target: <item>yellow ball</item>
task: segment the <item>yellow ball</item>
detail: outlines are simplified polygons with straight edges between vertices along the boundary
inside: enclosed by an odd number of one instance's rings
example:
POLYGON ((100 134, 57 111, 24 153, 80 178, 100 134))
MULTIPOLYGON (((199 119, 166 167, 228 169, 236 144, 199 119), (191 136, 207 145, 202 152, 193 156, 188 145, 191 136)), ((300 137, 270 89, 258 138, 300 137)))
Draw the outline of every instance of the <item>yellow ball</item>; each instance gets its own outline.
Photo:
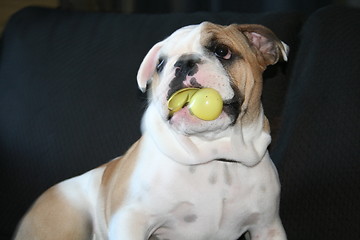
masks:
POLYGON ((211 88, 205 88, 198 90, 190 99, 188 107, 192 114, 199 118, 203 120, 209 121, 217 119, 220 115, 222 111, 223 107, 223 101, 221 95, 215 90, 211 88))
POLYGON ((222 111, 223 107, 223 101, 221 96, 215 89, 209 88, 204 88, 200 89, 196 88, 185 88, 176 92, 172 95, 168 101, 168 108, 170 112, 169 114, 172 115, 176 112, 183 108, 184 106, 188 105, 189 109, 192 114, 200 119, 208 121, 214 120, 218 118, 222 111))
POLYGON ((178 111, 182 108, 189 102, 191 98, 199 89, 197 88, 185 88, 176 92, 172 95, 168 101, 168 108, 170 111, 170 115, 178 111))

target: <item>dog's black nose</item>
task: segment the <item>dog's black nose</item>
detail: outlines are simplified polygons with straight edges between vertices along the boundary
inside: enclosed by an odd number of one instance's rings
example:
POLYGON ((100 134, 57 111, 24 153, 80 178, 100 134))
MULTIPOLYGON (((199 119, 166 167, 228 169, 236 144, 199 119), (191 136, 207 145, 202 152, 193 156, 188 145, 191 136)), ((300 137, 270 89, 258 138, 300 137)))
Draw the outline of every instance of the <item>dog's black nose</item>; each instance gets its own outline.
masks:
POLYGON ((184 54, 186 55, 182 55, 174 65, 175 69, 176 67, 175 76, 178 77, 182 77, 185 79, 186 76, 192 76, 197 73, 198 69, 199 69, 197 63, 198 65, 201 61, 201 58, 194 54, 184 54))
POLYGON ((178 59, 174 65, 175 69, 175 76, 169 84, 169 89, 167 97, 168 100, 170 98, 172 94, 181 89, 184 87, 200 87, 201 86, 197 81, 195 77, 193 77, 199 70, 199 66, 197 65, 201 63, 201 59, 198 55, 194 54, 184 54, 178 59), (187 86, 184 85, 184 81, 188 78, 186 77, 189 76, 192 78, 188 81, 190 82, 190 86, 186 85, 187 86))

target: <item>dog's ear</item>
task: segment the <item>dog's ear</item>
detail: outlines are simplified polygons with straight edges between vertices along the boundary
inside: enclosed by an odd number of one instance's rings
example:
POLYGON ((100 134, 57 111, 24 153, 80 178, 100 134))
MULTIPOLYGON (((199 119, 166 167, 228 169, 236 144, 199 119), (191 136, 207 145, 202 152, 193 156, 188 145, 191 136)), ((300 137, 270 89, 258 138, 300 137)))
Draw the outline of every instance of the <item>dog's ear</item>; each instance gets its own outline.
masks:
POLYGON ((285 43, 278 39, 278 38, 271 30, 264 26, 255 24, 241 24, 236 26, 238 30, 242 32, 246 36, 249 41, 250 45, 256 49, 260 53, 265 66, 270 65, 276 64, 281 57, 286 62, 289 51, 289 47, 285 43))
POLYGON ((149 51, 143 60, 138 71, 137 76, 137 80, 139 88, 142 92, 146 91, 147 84, 151 79, 156 70, 156 67, 158 63, 159 53, 161 48, 163 44, 163 42, 158 42, 160 43, 155 44, 149 51))

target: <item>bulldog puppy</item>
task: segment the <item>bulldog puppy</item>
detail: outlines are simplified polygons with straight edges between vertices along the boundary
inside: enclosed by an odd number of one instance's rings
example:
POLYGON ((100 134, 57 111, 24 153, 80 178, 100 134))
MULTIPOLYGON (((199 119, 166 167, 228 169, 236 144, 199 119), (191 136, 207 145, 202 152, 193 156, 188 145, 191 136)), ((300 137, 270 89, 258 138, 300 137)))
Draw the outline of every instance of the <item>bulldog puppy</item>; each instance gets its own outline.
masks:
POLYGON ((153 47, 142 62, 138 74, 138 85, 142 91, 149 90, 149 105, 142 119, 142 136, 124 155, 80 176, 65 181, 49 189, 35 203, 20 224, 15 239, 81 239, 142 240, 146 239, 195 240, 219 240, 236 239, 246 232, 247 239, 274 240, 285 240, 286 236, 278 213, 280 187, 277 172, 269 156, 267 148, 271 140, 268 120, 264 115, 260 99, 262 90, 262 74, 268 65, 274 64, 280 59, 287 60, 288 47, 268 29, 260 25, 238 25, 222 26, 205 22, 199 25, 183 27, 153 47), (187 87, 215 89, 221 96, 223 103, 221 114, 214 120, 203 120, 193 115, 186 103, 179 111, 170 114, 167 102, 176 91, 187 87))

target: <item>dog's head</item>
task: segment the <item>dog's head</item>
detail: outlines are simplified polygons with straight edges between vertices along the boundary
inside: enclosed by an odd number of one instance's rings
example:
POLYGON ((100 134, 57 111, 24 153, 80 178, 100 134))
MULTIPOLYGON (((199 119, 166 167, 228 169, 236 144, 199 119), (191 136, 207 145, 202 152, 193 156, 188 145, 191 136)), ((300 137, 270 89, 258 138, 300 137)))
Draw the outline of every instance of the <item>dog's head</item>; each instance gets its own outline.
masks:
POLYGON ((150 95, 150 104, 154 104, 163 120, 167 122, 173 129, 182 134, 187 135, 206 133, 212 133, 217 134, 240 121, 244 124, 249 123, 255 118, 261 107, 260 97, 262 89, 262 73, 268 65, 274 64, 281 58, 286 60, 288 47, 276 37, 274 33, 264 26, 258 25, 238 25, 222 26, 206 22, 201 24, 183 27, 164 40, 154 45, 142 62, 137 76, 139 88, 144 92, 151 80, 150 95), (223 110, 219 117, 214 120, 208 121, 202 120, 191 114, 187 106, 171 115, 168 109, 167 103, 172 94, 181 89, 190 87, 199 88, 213 88, 219 92, 223 101, 223 110))

